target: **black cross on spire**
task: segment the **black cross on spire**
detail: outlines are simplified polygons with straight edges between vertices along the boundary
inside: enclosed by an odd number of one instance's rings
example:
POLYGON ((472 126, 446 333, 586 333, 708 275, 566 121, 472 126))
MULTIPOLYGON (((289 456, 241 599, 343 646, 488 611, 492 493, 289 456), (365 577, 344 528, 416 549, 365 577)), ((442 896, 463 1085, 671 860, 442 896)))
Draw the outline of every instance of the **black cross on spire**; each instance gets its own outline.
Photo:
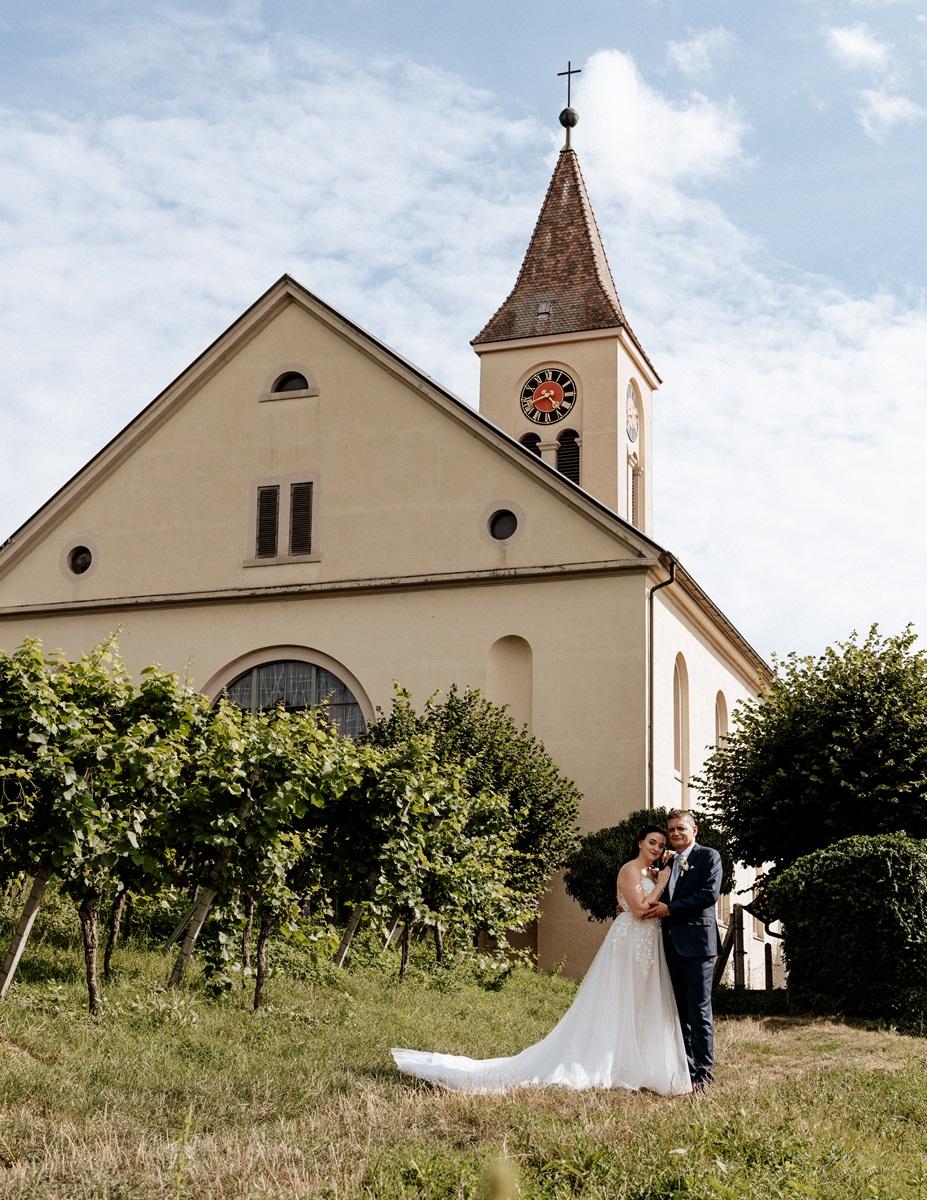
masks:
POLYGON ((568 66, 566 71, 558 72, 558 77, 567 76, 567 107, 570 107, 571 101, 571 75, 581 73, 581 69, 572 69, 570 60, 568 60, 568 66))

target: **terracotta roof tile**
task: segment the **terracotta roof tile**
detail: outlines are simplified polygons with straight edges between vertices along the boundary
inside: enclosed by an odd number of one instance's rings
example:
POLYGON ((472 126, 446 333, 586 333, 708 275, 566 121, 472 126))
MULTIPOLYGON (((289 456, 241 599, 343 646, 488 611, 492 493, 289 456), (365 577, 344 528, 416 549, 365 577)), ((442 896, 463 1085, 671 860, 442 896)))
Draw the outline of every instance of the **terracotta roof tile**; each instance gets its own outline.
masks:
POLYGON ((647 358, 624 315, 575 151, 564 149, 560 154, 528 248, 512 292, 473 341, 473 345, 539 336, 548 337, 566 333, 611 328, 625 328, 642 354, 647 358))

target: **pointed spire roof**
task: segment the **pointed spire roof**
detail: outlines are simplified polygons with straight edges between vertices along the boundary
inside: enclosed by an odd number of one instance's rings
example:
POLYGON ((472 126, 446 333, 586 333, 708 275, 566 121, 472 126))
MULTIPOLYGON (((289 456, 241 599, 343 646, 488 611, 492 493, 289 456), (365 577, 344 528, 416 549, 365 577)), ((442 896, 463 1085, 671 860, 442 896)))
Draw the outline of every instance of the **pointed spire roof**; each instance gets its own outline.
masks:
POLYGON ((611 328, 624 329, 652 368, 624 314, 576 155, 572 149, 562 149, 529 245, 512 292, 471 344, 475 346, 514 339, 555 336, 568 333, 611 328))

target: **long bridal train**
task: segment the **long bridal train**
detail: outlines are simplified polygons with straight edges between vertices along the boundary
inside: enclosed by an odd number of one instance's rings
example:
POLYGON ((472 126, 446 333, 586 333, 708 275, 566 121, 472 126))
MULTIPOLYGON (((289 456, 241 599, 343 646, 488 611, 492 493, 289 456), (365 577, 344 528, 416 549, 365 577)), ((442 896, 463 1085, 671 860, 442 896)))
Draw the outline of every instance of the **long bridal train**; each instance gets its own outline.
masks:
MULTIPOLYGON (((692 1091, 686 1056, 668 972, 662 949, 659 919, 637 919, 621 900, 622 910, 611 926, 566 1014, 544 1039, 513 1056, 480 1060, 460 1056, 394 1048, 391 1053, 399 1070, 452 1090, 487 1093, 502 1092, 518 1087, 558 1085, 574 1089, 603 1088, 645 1089, 664 1095, 678 1095, 692 1091)), ((654 889, 653 881, 645 880, 645 895, 654 889)))

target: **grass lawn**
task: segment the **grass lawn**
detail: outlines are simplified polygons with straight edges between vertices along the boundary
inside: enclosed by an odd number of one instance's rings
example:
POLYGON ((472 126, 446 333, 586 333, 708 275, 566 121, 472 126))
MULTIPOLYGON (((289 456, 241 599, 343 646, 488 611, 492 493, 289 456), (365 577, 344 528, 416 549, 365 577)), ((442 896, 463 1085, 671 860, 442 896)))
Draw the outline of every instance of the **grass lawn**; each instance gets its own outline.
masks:
POLYGON ((265 1010, 253 1016, 243 992, 212 1000, 194 984, 177 994, 161 991, 168 960, 154 953, 124 952, 117 961, 119 978, 106 992, 107 1013, 98 1024, 85 1017, 78 951, 41 943, 30 947, 19 978, 0 1008, 0 1196, 136 1200, 313 1197, 581 1197, 614 1200, 829 1198, 837 1199, 927 1197, 927 1041, 823 1021, 733 1019, 720 1021, 718 1083, 710 1096, 700 1101, 611 1092, 578 1094, 555 1090, 472 1098, 445 1094, 397 1075, 387 1055, 392 1044, 484 1055, 511 1053, 546 1033, 568 1004, 574 990, 569 981, 518 971, 500 993, 417 970, 401 985, 376 964, 351 973, 328 971, 316 982, 273 977, 265 1010))

